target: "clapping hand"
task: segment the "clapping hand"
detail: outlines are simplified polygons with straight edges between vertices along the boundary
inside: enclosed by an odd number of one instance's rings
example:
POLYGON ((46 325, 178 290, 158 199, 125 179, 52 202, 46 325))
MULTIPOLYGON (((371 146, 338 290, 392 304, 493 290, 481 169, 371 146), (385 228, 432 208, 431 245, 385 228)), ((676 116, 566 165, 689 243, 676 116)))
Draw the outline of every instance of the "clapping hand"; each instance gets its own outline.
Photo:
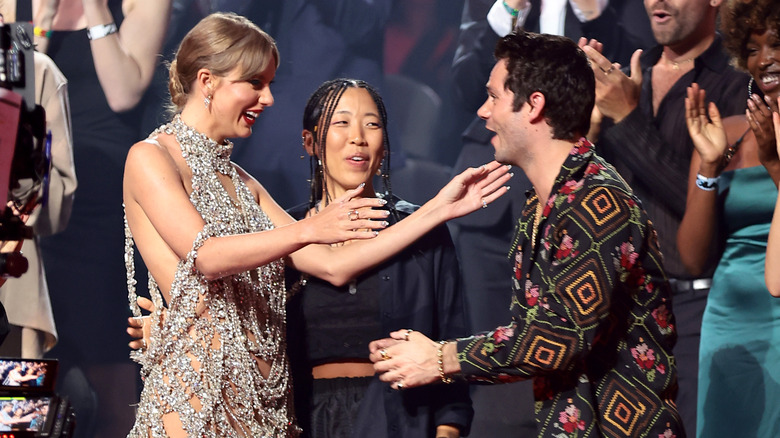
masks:
POLYGON ((762 164, 768 168, 772 166, 776 167, 780 166, 780 157, 777 150, 775 140, 777 129, 773 127, 773 114, 778 114, 778 102, 766 96, 763 100, 757 95, 752 93, 747 102, 748 107, 746 113, 747 119, 751 129, 755 136, 758 146, 759 158, 762 164))
POLYGON ((687 89, 687 96, 685 100, 685 116, 689 134, 702 161, 702 167, 706 167, 718 174, 724 165, 723 156, 727 146, 727 136, 718 110, 714 103, 706 103, 706 91, 699 88, 698 84, 694 83, 687 89))
POLYGON ((582 38, 577 42, 591 61, 591 67, 594 73, 596 85, 596 106, 603 116, 613 119, 617 123, 630 114, 638 105, 642 81, 642 74, 640 62, 641 50, 635 51, 631 57, 630 66, 630 76, 626 76, 620 69, 621 65, 617 63, 613 63, 602 54, 603 45, 596 40, 582 38))

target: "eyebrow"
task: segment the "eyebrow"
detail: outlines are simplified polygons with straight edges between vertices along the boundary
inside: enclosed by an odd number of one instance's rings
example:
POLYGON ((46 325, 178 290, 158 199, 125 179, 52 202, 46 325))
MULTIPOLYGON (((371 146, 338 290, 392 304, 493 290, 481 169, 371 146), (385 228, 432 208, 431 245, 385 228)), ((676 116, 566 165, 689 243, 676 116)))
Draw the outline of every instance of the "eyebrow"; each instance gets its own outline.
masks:
MULTIPOLYGON (((352 115, 352 112, 348 110, 342 110, 334 112, 334 115, 339 114, 345 114, 352 115)), ((377 114, 373 112, 367 112, 369 113, 365 113, 365 115, 379 118, 380 116, 377 114)))

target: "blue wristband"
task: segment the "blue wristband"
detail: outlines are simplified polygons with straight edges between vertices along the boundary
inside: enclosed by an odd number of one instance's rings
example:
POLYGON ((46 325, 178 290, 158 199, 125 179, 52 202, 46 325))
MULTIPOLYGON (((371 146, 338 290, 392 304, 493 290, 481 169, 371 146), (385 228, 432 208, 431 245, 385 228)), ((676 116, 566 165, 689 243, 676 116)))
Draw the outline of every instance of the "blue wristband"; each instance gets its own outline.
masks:
POLYGON ((706 191, 713 191, 717 189, 718 185, 719 177, 709 178, 704 176, 700 174, 697 174, 696 179, 696 186, 700 189, 706 191))

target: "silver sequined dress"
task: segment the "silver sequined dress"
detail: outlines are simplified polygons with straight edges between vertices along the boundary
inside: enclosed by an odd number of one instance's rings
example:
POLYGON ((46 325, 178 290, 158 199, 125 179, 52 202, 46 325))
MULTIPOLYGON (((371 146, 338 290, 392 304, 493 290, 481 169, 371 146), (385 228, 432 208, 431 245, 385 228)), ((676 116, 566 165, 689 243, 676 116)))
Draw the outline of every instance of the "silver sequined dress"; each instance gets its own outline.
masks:
MULTIPOLYGON (((158 133, 174 134, 181 147, 182 155, 192 171, 191 201, 207 223, 199 233, 186 259, 179 262, 171 288, 166 314, 162 317, 163 302, 159 289, 150 275, 150 292, 158 310, 151 319, 163 322, 153 325, 150 347, 146 350, 133 352, 130 356, 142 365, 144 385, 131 437, 166 437, 162 421, 163 414, 176 412, 190 437, 296 437, 298 430, 292 419, 288 365, 285 349, 285 290, 282 260, 278 260, 253 270, 209 281, 195 268, 196 253, 208 238, 266 230, 274 227, 229 161, 232 144, 218 144, 184 124, 178 116, 172 122, 157 129, 150 137, 151 142, 158 133), (236 189, 237 204, 218 180, 218 172, 230 176, 236 189), (260 371, 257 360, 265 361, 272 369, 266 378, 260 371)), ((125 220, 126 240, 125 252, 130 304, 136 316, 141 314, 136 303, 132 236, 125 220)))

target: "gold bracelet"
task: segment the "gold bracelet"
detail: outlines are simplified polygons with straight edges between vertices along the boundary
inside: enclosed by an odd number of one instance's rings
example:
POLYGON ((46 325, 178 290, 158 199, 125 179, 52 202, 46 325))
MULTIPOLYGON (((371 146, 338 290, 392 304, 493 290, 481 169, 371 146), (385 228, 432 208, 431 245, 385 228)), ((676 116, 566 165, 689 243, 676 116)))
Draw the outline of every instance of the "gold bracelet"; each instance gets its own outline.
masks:
POLYGON ((441 380, 444 384, 449 384, 453 382, 453 378, 445 376, 443 365, 443 348, 449 341, 439 341, 439 345, 437 351, 438 365, 438 369, 441 380))

